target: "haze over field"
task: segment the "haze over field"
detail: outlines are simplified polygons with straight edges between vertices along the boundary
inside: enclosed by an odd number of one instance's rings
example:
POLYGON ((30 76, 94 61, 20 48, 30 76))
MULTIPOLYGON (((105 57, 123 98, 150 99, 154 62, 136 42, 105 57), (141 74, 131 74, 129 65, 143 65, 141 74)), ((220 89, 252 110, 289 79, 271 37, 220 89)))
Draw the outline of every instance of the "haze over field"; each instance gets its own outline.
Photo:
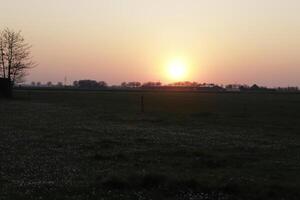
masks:
POLYGON ((299 75, 300 71, 300 0, 294 0, 204 0, 109 0, 53 0, 49 1, 31 0, 22 1, 18 0, 12 0, 8 1, 0 0, 1 9, 0 16, 0 29, 7 27, 17 30, 21 30, 28 43, 33 44, 32 53, 39 66, 31 71, 28 81, 63 81, 65 75, 70 82, 77 79, 87 78, 106 81, 111 84, 118 84, 123 81, 155 81, 170 82, 176 80, 223 83, 255 83, 268 86, 275 86, 300 85, 299 75))

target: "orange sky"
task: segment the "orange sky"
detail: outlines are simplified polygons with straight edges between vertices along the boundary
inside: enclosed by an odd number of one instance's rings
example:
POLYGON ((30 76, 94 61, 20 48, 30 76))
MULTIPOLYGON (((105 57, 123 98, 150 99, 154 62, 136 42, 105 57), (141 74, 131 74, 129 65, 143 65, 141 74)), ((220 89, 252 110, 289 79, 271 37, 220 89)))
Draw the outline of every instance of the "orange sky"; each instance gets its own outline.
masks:
POLYGON ((188 66, 186 79, 191 81, 225 83, 257 83, 261 85, 272 86, 300 85, 300 0, 196 0, 94 0, 53 0, 49 1, 31 0, 22 1, 18 0, 12 0, 8 1, 0 0, 1 9, 0 16, 0 28, 8 27, 17 30, 21 29, 27 41, 33 45, 32 53, 39 66, 30 72, 27 81, 63 81, 65 75, 71 83, 74 79, 89 79, 104 80, 111 84, 118 84, 123 81, 154 81, 171 82, 170 78, 166 72, 166 64, 177 58, 184 58, 188 66))

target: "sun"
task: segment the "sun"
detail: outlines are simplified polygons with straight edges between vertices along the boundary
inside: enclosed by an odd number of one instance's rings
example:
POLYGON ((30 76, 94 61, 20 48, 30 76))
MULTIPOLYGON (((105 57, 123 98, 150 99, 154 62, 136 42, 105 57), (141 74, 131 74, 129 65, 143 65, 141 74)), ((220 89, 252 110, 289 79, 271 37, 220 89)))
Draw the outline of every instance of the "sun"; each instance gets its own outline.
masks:
POLYGON ((167 68, 169 78, 176 81, 180 81, 184 79, 186 77, 187 71, 187 65, 185 61, 181 59, 173 59, 168 63, 167 68))

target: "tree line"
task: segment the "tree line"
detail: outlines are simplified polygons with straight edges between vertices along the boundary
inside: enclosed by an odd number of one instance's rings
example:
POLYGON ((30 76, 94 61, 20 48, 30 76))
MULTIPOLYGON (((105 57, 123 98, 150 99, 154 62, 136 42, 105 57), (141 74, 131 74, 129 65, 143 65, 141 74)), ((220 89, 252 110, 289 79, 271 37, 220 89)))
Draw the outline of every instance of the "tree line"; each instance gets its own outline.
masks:
POLYGON ((74 81, 72 85, 65 85, 61 82, 54 84, 51 82, 47 82, 46 84, 42 84, 39 82, 32 82, 31 85, 33 87, 67 87, 85 89, 103 89, 107 88, 114 89, 175 89, 196 90, 219 91, 228 91, 235 92, 239 91, 243 92, 252 91, 271 91, 292 92, 298 92, 300 88, 296 87, 268 88, 269 87, 258 86, 256 83, 250 86, 245 84, 232 84, 222 85, 211 83, 202 83, 185 81, 181 82, 176 82, 168 84, 163 84, 160 82, 147 82, 143 83, 136 81, 127 82, 123 82, 119 85, 109 85, 104 81, 99 81, 86 79, 84 80, 78 80, 74 81))

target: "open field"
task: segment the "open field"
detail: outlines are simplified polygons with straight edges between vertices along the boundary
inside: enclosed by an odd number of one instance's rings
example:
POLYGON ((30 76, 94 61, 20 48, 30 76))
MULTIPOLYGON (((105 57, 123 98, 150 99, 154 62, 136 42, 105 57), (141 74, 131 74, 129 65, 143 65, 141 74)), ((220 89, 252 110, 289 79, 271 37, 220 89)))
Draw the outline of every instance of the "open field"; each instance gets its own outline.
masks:
POLYGON ((145 92, 145 113, 140 113, 140 98, 143 92, 25 91, 20 90, 15 93, 15 100, 9 101, 0 99, 0 199, 146 199, 268 199, 300 199, 300 94, 221 94, 158 92, 145 92))

